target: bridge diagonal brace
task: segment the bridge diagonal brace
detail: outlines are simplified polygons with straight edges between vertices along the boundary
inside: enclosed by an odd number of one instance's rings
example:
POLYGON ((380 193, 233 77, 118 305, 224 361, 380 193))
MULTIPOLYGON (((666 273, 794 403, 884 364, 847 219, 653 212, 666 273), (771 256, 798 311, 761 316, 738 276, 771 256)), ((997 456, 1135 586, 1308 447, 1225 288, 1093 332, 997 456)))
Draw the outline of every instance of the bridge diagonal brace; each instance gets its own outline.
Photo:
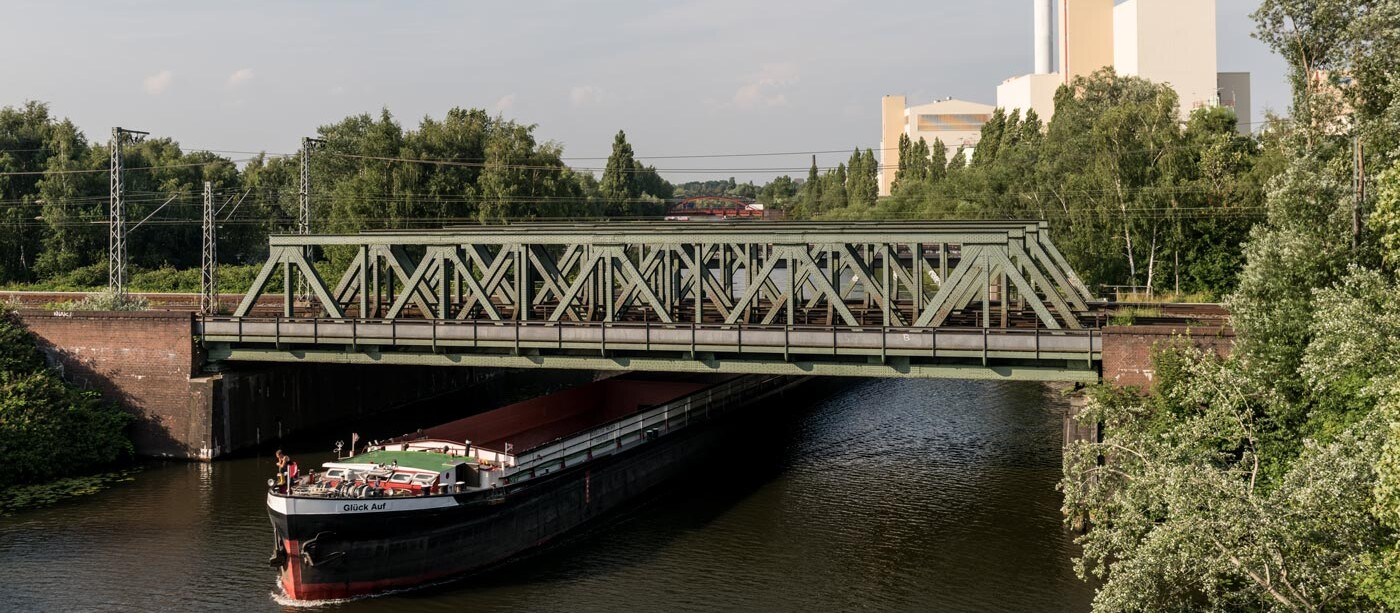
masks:
POLYGON ((698 275, 704 297, 709 299, 710 303, 726 320, 734 310, 734 303, 729 302, 728 293, 713 277, 708 271, 706 265, 707 259, 703 257, 693 257, 682 248, 675 252, 679 258, 683 268, 692 271, 691 278, 686 279, 679 285, 678 296, 693 296, 697 289, 695 276, 698 275))
POLYGON ((1039 239, 1036 243, 1049 258, 1047 266, 1051 263, 1062 272, 1070 287, 1078 291, 1083 301, 1093 301, 1093 295, 1079 278, 1060 251, 1046 238, 1037 233, 1039 239))
MULTIPOLYGON (((640 272, 640 276, 635 277, 630 275, 620 276, 614 273, 615 277, 626 281, 617 298, 612 305, 614 316, 618 318, 631 309, 633 304, 641 294, 639 287, 644 286, 650 290, 654 296, 657 290, 651 283, 652 274, 660 264, 662 249, 655 249, 642 257, 641 265, 635 268, 640 272)), ((627 254, 627 249, 623 247, 618 249, 617 261, 626 260, 631 265, 631 259, 627 254)), ((653 309, 657 308, 657 304, 651 304, 653 309)))
MULTIPOLYGON (((532 299, 532 304, 537 305, 543 304, 551 294, 556 297, 562 297, 565 291, 560 285, 566 278, 544 247, 539 245, 530 245, 527 252, 531 264, 539 273, 543 286, 540 292, 532 299)), ((573 321, 579 321, 579 316, 575 311, 570 310, 565 312, 573 321)), ((570 251, 577 251, 577 245, 570 246, 570 251)), ((565 253, 566 259, 569 254, 565 253)))
MULTIPOLYGON (((808 273, 805 281, 813 286, 819 294, 813 298, 813 303, 825 295, 829 303, 841 317, 848 326, 859 326, 858 321, 838 292, 822 272, 816 261, 805 248, 797 248, 794 253, 799 265, 807 269, 808 273)), ((813 304, 807 308, 813 308, 813 304)))
MULTIPOLYGON (((410 294, 410 299, 422 313, 431 313, 432 309, 430 305, 434 299, 429 292, 424 291, 418 284, 409 282, 417 268, 399 245, 386 247, 377 247, 375 250, 379 256, 383 257, 388 267, 403 286, 403 294, 410 294)), ((376 255, 372 253, 372 258, 376 255)))
MULTIPOLYGON (((234 317, 247 317, 263 293, 269 281, 279 265, 283 262, 285 247, 275 247, 270 250, 268 259, 255 278, 245 296, 233 313, 234 317)), ((291 281, 284 278, 284 284, 291 281)))
POLYGON ((467 295, 460 310, 457 315, 456 319, 466 319, 477 303, 483 310, 492 321, 502 321, 503 319, 486 292, 470 272, 470 268, 462 258, 455 247, 444 247, 439 249, 443 258, 454 265, 454 273, 466 285, 467 295))
MULTIPOLYGON (((640 294, 642 298, 648 302, 656 312, 657 316, 665 323, 674 323, 674 319, 655 294, 641 272, 626 255, 620 247, 613 247, 611 256, 620 267, 622 274, 627 277, 634 293, 640 294)), ((654 261, 660 250, 653 252, 649 257, 654 261)))
MULTIPOLYGON (((1036 297, 1034 290, 1035 286, 1041 287, 1052 306, 1059 314, 1068 327, 1078 329, 1082 327, 1077 317, 1064 300, 1054 286, 1049 283, 1036 264, 1019 245, 1013 243, 1010 247, 1010 255, 1016 258, 1021 264, 1020 269, 1031 276, 1028 280, 1032 286, 1022 289, 1018 284, 1018 290, 1025 296, 1036 297)), ((1045 308, 1043 304, 1032 304, 1039 307, 1036 312, 1042 319, 1051 320, 1049 312, 1040 312, 1045 308)))
POLYGON ((507 280, 507 272, 516 261, 516 257, 511 248, 500 248, 493 256, 484 245, 473 245, 466 251, 474 264, 484 271, 482 275, 482 286, 489 296, 496 296, 501 298, 504 303, 519 307, 514 286, 507 280), (492 260, 488 266, 486 261, 489 256, 492 260))
POLYGON ((919 320, 915 322, 914 327, 940 327, 955 308, 954 297, 960 295, 969 284, 975 284, 977 275, 981 273, 982 259, 981 246, 965 246, 959 265, 950 272, 946 283, 942 284, 937 292, 927 305, 919 320))
POLYGON ((559 321, 564 312, 575 306, 574 302, 584 287, 594 280, 594 271, 598 263, 603 258, 602 249, 592 249, 584 258, 580 272, 569 286, 548 319, 550 321, 559 321))
POLYGON ((333 293, 335 300, 342 305, 348 305, 350 298, 354 296, 356 291, 363 292, 366 290, 362 285, 363 276, 362 272, 367 260, 367 250, 362 247, 356 250, 356 254, 338 283, 333 293))
MULTIPOLYGON (((1044 304, 1034 292, 1032 285, 1019 271, 1007 255, 999 251, 993 251, 991 257, 995 261, 999 263, 1002 272, 1014 285, 1035 311, 1043 324, 1050 329, 1061 329, 1061 326, 1044 304)), ((1078 328, 1078 322, 1071 317, 1065 321, 1071 328, 1078 328)), ((1001 296, 1003 301, 1009 300, 1007 296, 1001 296)))
MULTIPOLYGON (((284 250, 284 260, 295 265, 308 286, 321 304, 322 308, 333 318, 339 319, 344 317, 344 312, 331 296, 324 280, 319 273, 307 260, 303 250, 284 250)), ((290 278, 286 281, 290 284, 290 278)))
POLYGON ((1041 262, 1057 285, 1043 284, 1046 294, 1064 295, 1076 311, 1088 311, 1084 298, 1051 257, 1047 254, 1038 241, 1026 241, 1029 252, 1035 258, 1027 262, 1034 266, 1036 262, 1041 262))
POLYGON ((742 314, 744 308, 751 306, 761 287, 761 282, 769 278, 781 258, 775 257, 768 257, 760 268, 755 278, 750 280, 741 298, 736 302, 735 307, 725 319, 725 324, 734 324, 742 314))
MULTIPOLYGON (((432 263, 442 257, 434 250, 430 250, 416 268, 410 278, 404 282, 406 291, 399 294, 386 313, 386 319, 394 319, 399 317, 404 309, 415 294, 423 285, 428 272, 433 268, 432 263)), ((429 318, 433 317, 433 310, 428 309, 423 311, 425 317, 429 318)))
POLYGON ((885 288, 876 283, 874 273, 868 265, 854 250, 854 245, 844 244, 840 246, 843 253, 843 264, 852 268, 862 278, 862 285, 866 293, 883 308, 888 305, 893 319, 897 322, 901 319, 895 306, 889 299, 885 292, 885 288))

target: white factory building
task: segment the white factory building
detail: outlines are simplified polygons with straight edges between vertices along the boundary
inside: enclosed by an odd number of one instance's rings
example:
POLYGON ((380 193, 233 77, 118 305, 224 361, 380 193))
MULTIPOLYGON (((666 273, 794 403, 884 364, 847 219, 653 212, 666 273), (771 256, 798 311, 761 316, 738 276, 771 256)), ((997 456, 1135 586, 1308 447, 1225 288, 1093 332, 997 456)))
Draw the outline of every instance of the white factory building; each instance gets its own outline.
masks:
MULTIPOLYGON (((1241 133, 1250 131, 1250 73, 1217 71, 1216 0, 1032 0, 1034 25, 1034 72, 1004 80, 996 89, 996 107, 1024 112, 1033 108, 1044 122, 1052 117, 1055 91, 1076 77, 1088 75, 1110 65, 1121 75, 1135 76, 1170 85, 1179 96, 1183 121, 1196 108, 1219 105, 1235 108, 1241 133)), ((991 105, 949 99, 907 108, 903 96, 884 96, 882 107, 880 194, 888 195, 899 162, 897 144, 900 133, 908 135, 911 140, 940 138, 951 148, 974 144, 981 127, 994 109, 991 105), (956 121, 936 118, 954 116, 956 121)))

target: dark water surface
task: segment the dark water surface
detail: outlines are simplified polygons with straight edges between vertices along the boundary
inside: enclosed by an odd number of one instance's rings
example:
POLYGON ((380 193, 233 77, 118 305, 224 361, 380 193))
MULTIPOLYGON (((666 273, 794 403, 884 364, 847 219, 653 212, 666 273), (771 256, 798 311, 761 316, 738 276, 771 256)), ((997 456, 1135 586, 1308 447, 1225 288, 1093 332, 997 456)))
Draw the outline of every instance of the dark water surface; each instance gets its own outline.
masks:
MULTIPOLYGON (((1060 468, 1062 400, 1038 385, 954 381, 870 380, 809 399, 762 430, 763 445, 736 445, 730 457, 706 477, 668 488, 584 533, 506 567, 447 585, 367 599, 320 605, 315 611, 847 611, 1086 611, 1092 591, 1072 575, 1073 543, 1061 526, 1056 484, 1060 468)), ((0 565, 6 570, 0 608, 24 611, 295 611, 275 595, 275 570, 266 565, 273 539, 264 508, 264 489, 272 461, 265 457, 206 464, 157 465, 107 492, 0 519, 0 565)))

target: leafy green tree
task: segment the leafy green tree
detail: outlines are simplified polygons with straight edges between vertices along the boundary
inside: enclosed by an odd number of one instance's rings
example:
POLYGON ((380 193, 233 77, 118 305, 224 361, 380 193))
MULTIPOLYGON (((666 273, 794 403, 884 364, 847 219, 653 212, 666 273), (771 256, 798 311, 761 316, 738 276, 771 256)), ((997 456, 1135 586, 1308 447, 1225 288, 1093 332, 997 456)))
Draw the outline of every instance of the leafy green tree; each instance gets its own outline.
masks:
POLYGON ((847 187, 847 170, 845 164, 839 164, 835 170, 829 171, 821 178, 822 184, 820 211, 836 210, 846 207, 849 199, 847 187))
POLYGON ((818 169, 814 155, 808 175, 802 186, 801 200, 802 206, 801 213, 808 215, 815 214, 821 210, 823 195, 823 187, 822 180, 818 173, 818 169))
POLYGON ((780 210, 785 210, 793 203, 798 193, 798 185, 789 175, 782 175, 764 185, 759 191, 757 199, 766 205, 774 207, 780 210))
POLYGON ((1376 196, 1373 210, 1368 219, 1368 227, 1375 236, 1384 262, 1392 270, 1400 270, 1400 164, 1396 164, 1376 177, 1376 196))
POLYGON ((948 166, 948 149, 941 139, 936 138, 931 148, 930 157, 930 163, 928 179, 929 183, 937 183, 943 180, 947 176, 948 166))
POLYGON ((636 163, 631 145, 626 140, 625 134, 621 129, 615 137, 610 155, 600 183, 600 191, 607 204, 609 213, 617 214, 625 210, 628 203, 641 195, 633 178, 636 163))
POLYGON ((66 384, 48 367, 33 338, 10 313, 0 312, 0 458, 4 458, 6 470, 0 473, 0 488, 78 474, 102 468, 131 455, 132 447, 124 432, 131 419, 131 415, 100 399, 95 392, 81 391, 66 384))

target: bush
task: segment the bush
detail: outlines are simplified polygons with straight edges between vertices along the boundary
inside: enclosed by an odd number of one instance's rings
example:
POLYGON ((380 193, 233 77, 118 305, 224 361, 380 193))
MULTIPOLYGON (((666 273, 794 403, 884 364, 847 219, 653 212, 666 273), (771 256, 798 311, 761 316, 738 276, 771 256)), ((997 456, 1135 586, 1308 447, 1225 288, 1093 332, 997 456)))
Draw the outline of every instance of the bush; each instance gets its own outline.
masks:
POLYGON ((136 272, 132 277, 130 283, 130 291, 160 293, 165 292, 196 293, 200 291, 201 279, 201 270, 197 268, 180 270, 170 266, 164 266, 154 270, 136 272))
POLYGON ((120 296, 112 292, 104 292, 90 294, 79 300, 56 303, 45 306, 54 310, 75 311, 140 311, 147 310, 150 305, 148 300, 142 297, 120 296))
POLYGON ((0 488, 93 471, 132 456, 132 446, 124 431, 133 417, 116 406, 102 401, 95 392, 80 390, 63 382, 47 365, 33 338, 9 312, 0 315, 0 463, 7 469, 0 472, 0 488))

